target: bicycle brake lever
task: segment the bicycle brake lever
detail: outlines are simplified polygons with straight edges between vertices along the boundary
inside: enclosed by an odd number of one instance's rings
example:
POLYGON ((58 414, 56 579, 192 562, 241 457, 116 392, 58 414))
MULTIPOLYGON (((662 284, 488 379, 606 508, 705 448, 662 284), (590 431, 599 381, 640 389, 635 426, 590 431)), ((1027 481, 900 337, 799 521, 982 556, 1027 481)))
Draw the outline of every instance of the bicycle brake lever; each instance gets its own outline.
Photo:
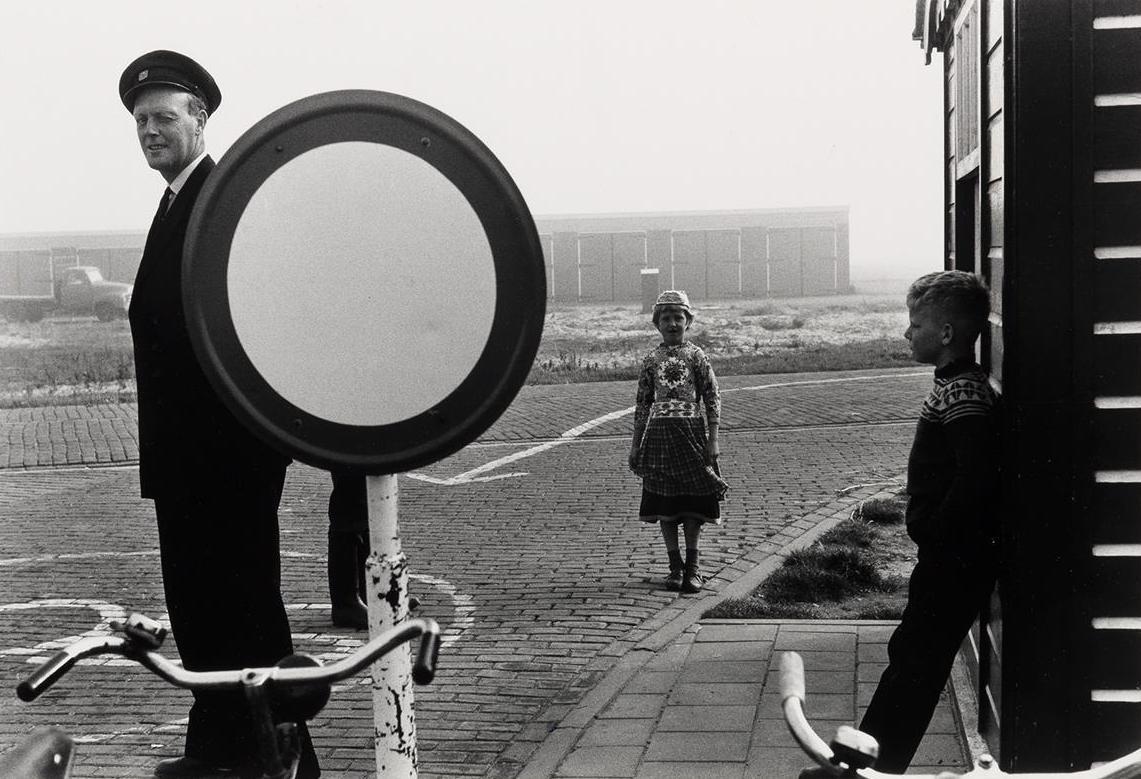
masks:
POLYGON ((125 623, 118 623, 117 628, 131 640, 150 650, 157 650, 162 644, 168 632, 159 622, 138 613, 132 613, 125 623))
POLYGON ((849 769, 860 769, 872 767, 879 755, 879 746, 877 740, 870 735, 849 726, 840 726, 830 745, 833 751, 833 762, 839 765, 843 765, 849 769))

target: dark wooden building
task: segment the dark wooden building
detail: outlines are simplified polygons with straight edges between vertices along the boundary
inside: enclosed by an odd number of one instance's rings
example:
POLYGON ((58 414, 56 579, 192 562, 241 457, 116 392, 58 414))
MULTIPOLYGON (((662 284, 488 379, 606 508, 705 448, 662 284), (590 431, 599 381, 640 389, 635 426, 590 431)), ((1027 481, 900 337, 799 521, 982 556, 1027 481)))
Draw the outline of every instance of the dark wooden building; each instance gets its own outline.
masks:
POLYGON ((746 297, 826 295, 846 292, 849 287, 848 207, 822 207, 728 211, 651 213, 536 218, 546 260, 548 296, 557 301, 633 301, 641 298, 640 270, 658 268, 660 288, 685 289, 694 300, 746 297))
POLYGON ((982 340, 980 358, 1004 398, 1004 568, 991 609, 969 643, 977 664, 981 727, 1004 769, 1022 772, 1086 767, 1136 748, 1141 741, 1141 0, 917 0, 915 33, 930 61, 938 53, 944 71, 946 266, 979 272, 992 286, 992 324, 982 340))

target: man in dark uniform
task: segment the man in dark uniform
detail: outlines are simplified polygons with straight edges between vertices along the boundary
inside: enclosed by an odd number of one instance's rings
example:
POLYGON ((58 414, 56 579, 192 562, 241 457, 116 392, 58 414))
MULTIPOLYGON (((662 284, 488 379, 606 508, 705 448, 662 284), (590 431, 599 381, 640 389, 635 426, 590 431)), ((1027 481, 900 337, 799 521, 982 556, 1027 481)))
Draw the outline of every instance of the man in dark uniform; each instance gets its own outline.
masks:
MULTIPOLYGON (((160 173, 168 185, 148 233, 129 311, 137 379, 141 492, 155 504, 165 594, 171 626, 184 667, 193 671, 272 665, 293 651, 290 630, 281 595, 277 511, 289 460, 257 439, 235 419, 212 390, 194 354, 184 316, 181 284, 183 245, 193 205, 215 163, 205 152, 204 127, 222 98, 215 81, 196 61, 172 51, 153 51, 138 58, 124 70, 118 88, 123 103, 134 117, 138 138, 148 165, 160 173)), ((257 752, 250 719, 241 693, 197 693, 190 712, 184 756, 159 762, 154 775, 162 777, 239 776, 257 752)), ((306 730, 302 730, 301 776, 316 777, 320 773, 306 730)))

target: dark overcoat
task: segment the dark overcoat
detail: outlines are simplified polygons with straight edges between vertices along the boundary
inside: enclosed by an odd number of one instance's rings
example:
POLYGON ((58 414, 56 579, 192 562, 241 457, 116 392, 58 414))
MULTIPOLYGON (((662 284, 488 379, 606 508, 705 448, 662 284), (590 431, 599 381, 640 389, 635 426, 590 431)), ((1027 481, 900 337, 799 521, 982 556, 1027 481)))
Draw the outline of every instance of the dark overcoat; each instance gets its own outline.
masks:
POLYGON ((160 207, 149 232, 136 279, 129 314, 133 339, 137 388, 141 491, 144 497, 180 496, 208 485, 211 490, 247 489, 262 476, 271 478, 290 461, 258 439, 235 419, 210 386, 193 351, 185 319, 181 282, 184 242, 193 205, 215 163, 207 156, 195 169, 164 216, 160 207))

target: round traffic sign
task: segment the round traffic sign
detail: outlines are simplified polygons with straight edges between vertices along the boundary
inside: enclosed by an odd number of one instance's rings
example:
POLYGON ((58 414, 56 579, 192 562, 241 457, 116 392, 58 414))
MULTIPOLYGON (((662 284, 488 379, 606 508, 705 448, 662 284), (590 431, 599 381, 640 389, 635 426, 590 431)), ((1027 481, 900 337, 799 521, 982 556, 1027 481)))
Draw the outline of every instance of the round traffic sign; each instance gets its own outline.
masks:
POLYGON ((547 288, 542 250, 530 212, 510 176, 486 146, 455 120, 420 102, 389 93, 353 89, 310 96, 275 111, 246 132, 220 160, 199 197, 189 225, 184 255, 183 295, 191 339, 207 376, 233 413, 271 444, 302 461, 327 469, 349 467, 373 473, 397 473, 441 459, 475 439, 497 419, 524 383, 540 341, 547 288))

